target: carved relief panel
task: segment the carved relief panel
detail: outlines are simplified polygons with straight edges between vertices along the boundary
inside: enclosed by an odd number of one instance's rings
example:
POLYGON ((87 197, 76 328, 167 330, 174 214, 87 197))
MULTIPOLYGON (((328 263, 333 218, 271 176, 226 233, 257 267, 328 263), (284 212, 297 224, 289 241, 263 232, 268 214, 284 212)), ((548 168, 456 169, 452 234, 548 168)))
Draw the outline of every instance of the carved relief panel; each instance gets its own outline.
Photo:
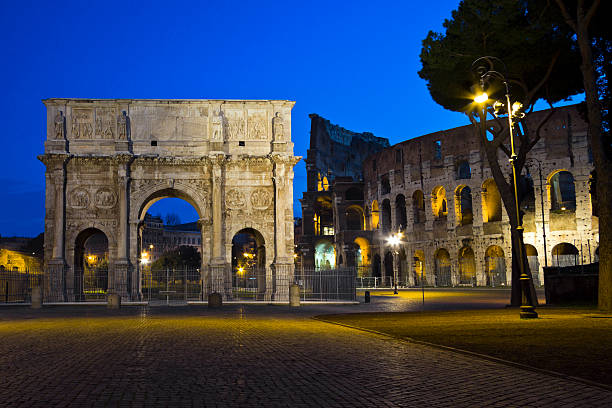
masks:
POLYGON ((72 110, 72 119, 71 132, 72 138, 77 139, 91 139, 93 135, 93 109, 88 109, 76 108, 72 110))
POLYGON ((116 108, 97 108, 95 111, 95 139, 114 139, 114 135, 115 133, 117 112, 116 108))
POLYGON ((252 140, 266 140, 268 132, 267 129, 266 111, 260 110, 256 111, 250 110, 248 118, 248 132, 247 139, 252 140))
POLYGON ((227 140, 243 140, 245 135, 245 121, 242 111, 224 111, 223 117, 224 121, 223 125, 224 133, 227 140))

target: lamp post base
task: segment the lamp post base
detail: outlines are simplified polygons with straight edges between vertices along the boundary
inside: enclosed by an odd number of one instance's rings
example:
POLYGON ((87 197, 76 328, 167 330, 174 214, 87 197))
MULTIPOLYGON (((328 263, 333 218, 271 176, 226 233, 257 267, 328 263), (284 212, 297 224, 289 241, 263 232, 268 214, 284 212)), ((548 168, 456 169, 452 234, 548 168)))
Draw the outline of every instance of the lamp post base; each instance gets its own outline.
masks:
POLYGON ((520 317, 521 319, 525 319, 538 318, 538 314, 535 310, 534 306, 525 305, 527 306, 521 306, 520 309, 520 317))

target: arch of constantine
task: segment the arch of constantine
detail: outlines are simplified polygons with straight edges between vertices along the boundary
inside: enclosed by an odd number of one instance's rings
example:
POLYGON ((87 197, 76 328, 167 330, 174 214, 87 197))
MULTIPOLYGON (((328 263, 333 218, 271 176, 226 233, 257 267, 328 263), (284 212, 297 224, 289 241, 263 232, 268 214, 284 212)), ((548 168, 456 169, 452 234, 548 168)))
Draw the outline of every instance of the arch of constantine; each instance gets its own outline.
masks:
POLYGON ((200 270, 204 295, 214 292, 221 293, 225 299, 232 299, 231 266, 232 238, 240 231, 247 229, 259 232, 266 252, 265 279, 259 288, 266 300, 288 300, 288 288, 293 276, 293 167, 300 158, 293 155, 291 136, 291 112, 294 102, 282 100, 200 100, 48 99, 43 101, 47 109, 47 137, 44 154, 38 157, 46 165, 45 268, 48 275, 46 297, 60 301, 72 301, 79 298, 78 274, 83 242, 92 233, 104 233, 108 247, 108 293, 118 293, 124 300, 138 300, 141 296, 140 261, 143 221, 149 207, 161 198, 178 197, 192 204, 199 216, 202 262, 200 270))

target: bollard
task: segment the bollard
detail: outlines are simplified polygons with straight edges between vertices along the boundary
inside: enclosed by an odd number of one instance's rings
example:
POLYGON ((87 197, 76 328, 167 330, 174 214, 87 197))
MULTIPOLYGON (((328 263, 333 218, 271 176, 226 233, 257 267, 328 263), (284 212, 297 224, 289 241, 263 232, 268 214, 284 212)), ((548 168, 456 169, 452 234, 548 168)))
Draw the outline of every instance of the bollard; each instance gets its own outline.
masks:
POLYGON ((220 308, 222 305, 222 298, 221 294, 215 292, 208 295, 208 307, 211 308, 220 308))
POLYGON ((366 303, 370 303, 370 291, 365 291, 364 302, 366 303))
POLYGON ((110 309, 120 309, 121 305, 121 299, 119 295, 117 294, 109 294, 107 297, 107 308, 110 309))
POLYGON ((300 289, 299 285, 295 284, 294 284, 290 286, 289 295, 289 303, 291 307, 299 307, 300 305, 300 289))
POLYGON ((40 309, 42 306, 42 292, 40 287, 34 287, 33 289, 32 287, 31 302, 31 308, 34 309, 40 309))

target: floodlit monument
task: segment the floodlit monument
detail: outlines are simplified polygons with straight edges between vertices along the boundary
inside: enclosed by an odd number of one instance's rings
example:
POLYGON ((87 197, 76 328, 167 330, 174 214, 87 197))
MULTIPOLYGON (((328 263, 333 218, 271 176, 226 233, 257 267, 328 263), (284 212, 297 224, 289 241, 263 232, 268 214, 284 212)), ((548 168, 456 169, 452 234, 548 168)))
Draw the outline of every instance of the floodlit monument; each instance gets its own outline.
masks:
POLYGON ((44 103, 47 109, 47 137, 44 154, 38 157, 46 166, 45 267, 47 275, 46 298, 64 301, 79 300, 83 294, 82 277, 85 241, 96 233, 105 235, 108 255, 106 291, 120 295, 123 300, 136 300, 141 298, 141 272, 142 230, 146 212, 153 203, 167 197, 178 197, 190 203, 199 215, 202 260, 201 273, 202 298, 213 292, 221 293, 225 299, 232 299, 232 278, 231 261, 233 236, 247 231, 256 236, 258 248, 264 259, 262 276, 257 277, 257 293, 262 300, 288 300, 289 284, 293 277, 293 168, 300 158, 293 155, 291 136, 291 112, 294 102, 282 100, 168 100, 95 99, 45 99, 44 103))

